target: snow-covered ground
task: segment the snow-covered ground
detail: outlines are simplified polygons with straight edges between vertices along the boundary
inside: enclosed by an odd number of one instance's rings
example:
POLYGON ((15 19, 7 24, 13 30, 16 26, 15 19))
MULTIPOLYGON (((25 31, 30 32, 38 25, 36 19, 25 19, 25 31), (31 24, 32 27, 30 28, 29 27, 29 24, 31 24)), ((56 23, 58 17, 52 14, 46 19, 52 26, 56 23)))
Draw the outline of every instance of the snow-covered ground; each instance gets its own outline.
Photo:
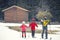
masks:
MULTIPOLYGON (((0 21, 0 26, 20 26, 22 24, 20 23, 1 23, 0 21)), ((48 30, 60 30, 59 27, 60 29, 60 25, 48 25, 48 30)), ((38 25, 38 28, 35 29, 42 29, 42 25, 38 25)), ((26 25, 28 25, 27 23, 26 25)))
MULTIPOLYGON (((22 24, 16 23, 0 23, 0 40, 45 40, 41 38, 41 34, 37 33, 35 35, 36 38, 32 38, 31 35, 31 33, 27 33, 27 37, 26 38, 22 38, 21 36, 21 32, 18 32, 14 30, 12 30, 5 26, 20 26, 22 24)), ((49 40, 51 36, 52 39, 50 40, 60 40, 60 32, 57 32, 57 34, 50 34, 48 35, 48 39, 46 40, 49 40)), ((59 29, 60 25, 51 25, 49 26, 48 24, 48 29, 54 30, 60 30, 60 29, 59 29)), ((40 26, 36 29, 41 29, 41 25, 38 25, 40 26)))

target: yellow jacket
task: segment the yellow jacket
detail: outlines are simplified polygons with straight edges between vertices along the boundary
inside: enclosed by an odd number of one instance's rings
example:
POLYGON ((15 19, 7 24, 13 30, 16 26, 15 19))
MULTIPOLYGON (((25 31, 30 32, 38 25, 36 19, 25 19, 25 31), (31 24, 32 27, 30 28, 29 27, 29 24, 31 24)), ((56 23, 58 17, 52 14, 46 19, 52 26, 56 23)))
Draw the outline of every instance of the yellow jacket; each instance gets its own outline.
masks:
POLYGON ((43 22, 43 26, 47 26, 48 25, 50 21, 48 20, 44 20, 43 22))

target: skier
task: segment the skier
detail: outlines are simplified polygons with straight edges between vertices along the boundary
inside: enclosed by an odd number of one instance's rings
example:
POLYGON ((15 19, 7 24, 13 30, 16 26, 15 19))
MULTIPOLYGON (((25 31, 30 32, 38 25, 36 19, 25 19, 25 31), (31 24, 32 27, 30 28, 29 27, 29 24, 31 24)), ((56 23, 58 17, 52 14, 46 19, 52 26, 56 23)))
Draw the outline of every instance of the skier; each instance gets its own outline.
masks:
POLYGON ((22 38, 25 37, 26 39, 26 28, 29 27, 25 25, 25 21, 23 21, 21 26, 20 27, 22 31, 22 38))
POLYGON ((48 21, 46 16, 45 15, 44 20, 41 20, 41 22, 43 27, 41 28, 43 28, 42 33, 42 39, 43 37, 45 32, 45 38, 48 39, 48 37, 47 26, 49 23, 49 19, 48 21))
POLYGON ((30 22, 29 27, 31 27, 32 37, 33 39, 35 35, 35 27, 38 27, 36 21, 35 23, 35 18, 32 18, 32 22, 30 22))

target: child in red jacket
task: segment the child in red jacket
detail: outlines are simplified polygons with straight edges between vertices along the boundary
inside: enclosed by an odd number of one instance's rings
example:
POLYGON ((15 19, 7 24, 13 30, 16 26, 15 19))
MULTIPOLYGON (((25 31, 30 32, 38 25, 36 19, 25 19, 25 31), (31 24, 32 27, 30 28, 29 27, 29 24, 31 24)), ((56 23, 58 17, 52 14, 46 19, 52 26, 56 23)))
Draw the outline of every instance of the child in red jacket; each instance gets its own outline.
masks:
POLYGON ((35 19, 33 18, 31 23, 29 25, 30 28, 31 26, 32 36, 34 39, 35 31, 35 27, 38 27, 36 21, 35 23, 35 19))
POLYGON ((22 38, 25 37, 26 39, 26 30, 27 26, 25 25, 25 21, 23 21, 21 26, 20 27, 22 31, 22 38))

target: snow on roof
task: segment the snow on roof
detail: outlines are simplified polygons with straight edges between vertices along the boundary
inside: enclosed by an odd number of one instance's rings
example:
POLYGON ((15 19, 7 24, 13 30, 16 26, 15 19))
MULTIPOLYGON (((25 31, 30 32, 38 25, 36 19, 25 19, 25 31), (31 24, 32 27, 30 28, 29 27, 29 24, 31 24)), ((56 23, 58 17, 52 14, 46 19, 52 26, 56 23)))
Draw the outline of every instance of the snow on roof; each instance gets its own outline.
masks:
POLYGON ((3 11, 9 10, 10 9, 14 7, 18 8, 25 11, 30 11, 28 10, 23 8, 15 5, 12 6, 6 9, 2 10, 3 11))

